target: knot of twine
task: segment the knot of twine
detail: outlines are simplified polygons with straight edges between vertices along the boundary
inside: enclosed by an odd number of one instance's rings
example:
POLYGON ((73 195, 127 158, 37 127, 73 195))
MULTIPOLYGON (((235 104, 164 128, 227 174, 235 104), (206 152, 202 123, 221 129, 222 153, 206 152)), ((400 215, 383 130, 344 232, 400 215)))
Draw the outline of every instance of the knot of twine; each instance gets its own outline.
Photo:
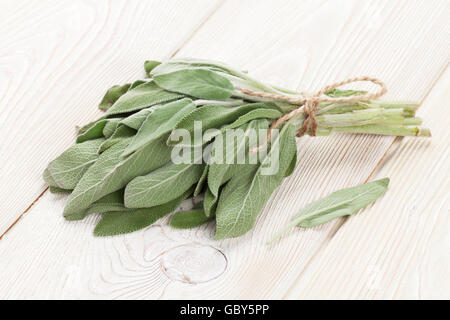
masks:
POLYGON ((256 91, 250 90, 252 89, 241 88, 242 92, 247 95, 265 98, 269 98, 273 100, 282 101, 286 101, 292 104, 301 105, 302 106, 279 118, 273 122, 268 131, 266 140, 263 145, 269 140, 272 131, 277 128, 282 124, 299 114, 304 113, 305 117, 302 128, 298 131, 297 136, 301 137, 308 131, 310 135, 315 136, 317 127, 317 122, 315 116, 320 102, 328 102, 332 103, 343 102, 350 102, 362 100, 373 100, 379 98, 387 92, 387 86, 379 79, 366 76, 351 78, 326 86, 314 94, 302 93, 303 97, 293 97, 277 94, 256 91), (378 91, 373 93, 368 92, 367 94, 344 97, 333 97, 323 96, 324 94, 345 84, 353 83, 356 82, 371 82, 381 88, 378 91))

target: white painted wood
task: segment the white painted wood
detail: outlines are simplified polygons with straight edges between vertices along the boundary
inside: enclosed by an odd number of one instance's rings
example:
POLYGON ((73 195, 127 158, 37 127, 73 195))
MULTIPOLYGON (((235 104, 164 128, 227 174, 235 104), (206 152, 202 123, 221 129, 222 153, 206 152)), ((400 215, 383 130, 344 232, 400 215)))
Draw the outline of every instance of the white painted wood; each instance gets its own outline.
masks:
MULTIPOLYGON (((45 194, 0 242, 0 269, 6 281, 0 281, 0 297, 21 298, 281 298, 294 291, 292 287, 339 228, 342 222, 338 221, 316 228, 292 233, 270 248, 264 245, 265 241, 307 203, 338 189, 360 183, 368 177, 391 144, 393 138, 343 135, 322 138, 303 138, 299 145, 299 161, 295 173, 279 188, 263 211, 254 230, 242 238, 217 242, 210 240, 214 230, 209 226, 189 231, 171 230, 165 220, 142 231, 118 237, 102 239, 92 237, 91 232, 98 217, 92 217, 80 222, 66 222, 60 215, 65 201, 64 197, 45 194), (199 277, 206 269, 210 282, 199 277), (221 274, 224 262, 219 251, 225 255, 226 269, 221 274), (205 253, 215 259, 206 263, 205 253), (188 250, 173 249, 185 246, 188 250), (179 264, 170 263, 174 258, 179 264)), ((385 79, 391 91, 386 98, 422 100, 432 88, 447 62, 449 55, 447 22, 450 8, 445 1, 226 1, 182 47, 176 55, 211 58, 239 66, 268 81, 303 90, 315 90, 328 83, 353 75, 369 74, 385 79)), ((91 89, 98 102, 105 88, 91 89)), ((129 61, 122 60, 117 66, 128 68, 129 61)), ((85 113, 86 118, 83 122, 94 117, 85 113)), ((157 51, 158 43, 152 43, 157 51)), ((91 70, 99 70, 99 64, 91 70)), ((65 122, 61 129, 69 126, 65 122)))
POLYGON ((287 298, 319 298, 404 299, 450 299, 450 221, 449 164, 450 136, 449 131, 450 67, 445 73, 426 99, 419 113, 432 131, 433 136, 432 140, 406 138, 398 142, 389 153, 383 165, 373 176, 373 180, 387 176, 391 178, 390 188, 384 197, 358 215, 350 217, 293 286, 287 298))
POLYGON ((0 236, 17 219, 45 188, 42 173, 48 163, 71 144, 75 137, 75 126, 85 124, 99 116, 100 112, 96 107, 107 89, 113 85, 130 81, 144 76, 143 63, 148 58, 167 58, 179 48, 217 7, 220 1, 199 0, 186 2, 158 0, 152 1, 0 1, 0 133, 2 140, 0 147, 0 175, 2 183, 0 194, 0 236))

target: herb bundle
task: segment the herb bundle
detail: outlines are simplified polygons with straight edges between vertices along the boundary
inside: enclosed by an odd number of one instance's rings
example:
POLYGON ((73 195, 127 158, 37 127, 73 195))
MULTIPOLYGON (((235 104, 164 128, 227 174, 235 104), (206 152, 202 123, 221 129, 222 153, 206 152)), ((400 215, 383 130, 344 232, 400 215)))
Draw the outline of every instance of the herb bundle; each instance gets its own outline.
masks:
MULTIPOLYGON (((93 231, 96 236, 108 236, 136 231, 171 213, 186 199, 202 195, 204 199, 190 211, 175 214, 169 223, 176 228, 190 228, 215 220, 216 228, 215 239, 236 237, 244 234, 252 228, 259 213, 273 192, 293 171, 297 161, 296 134, 302 130, 309 135, 328 135, 333 132, 364 133, 403 136, 430 136, 430 130, 418 127, 422 120, 414 115, 419 104, 407 102, 389 102, 376 100, 326 101, 316 100, 313 129, 304 125, 313 116, 303 112, 292 112, 302 106, 294 101, 300 97, 299 93, 264 83, 221 63, 194 59, 178 59, 165 62, 147 61, 144 66, 147 78, 109 89, 98 107, 106 113, 101 118, 81 128, 75 144, 50 163, 43 175, 52 192, 70 193, 63 215, 68 220, 80 220, 93 213, 104 214, 93 231), (255 137, 254 132, 268 132, 271 125, 290 114, 283 123, 277 125, 277 133, 269 135, 270 141, 260 134, 255 137), (234 130, 240 133, 229 145, 227 135, 234 130), (176 153, 189 161, 173 161, 176 153), (188 140, 179 135, 188 132, 188 140), (276 163, 275 170, 267 172, 276 163)), ((289 226, 313 227, 340 216, 352 214, 376 199, 386 190, 388 180, 380 180, 357 187, 339 191, 311 205, 294 218, 289 226)), ((324 92, 327 97, 358 97, 366 92, 334 89, 324 92)))

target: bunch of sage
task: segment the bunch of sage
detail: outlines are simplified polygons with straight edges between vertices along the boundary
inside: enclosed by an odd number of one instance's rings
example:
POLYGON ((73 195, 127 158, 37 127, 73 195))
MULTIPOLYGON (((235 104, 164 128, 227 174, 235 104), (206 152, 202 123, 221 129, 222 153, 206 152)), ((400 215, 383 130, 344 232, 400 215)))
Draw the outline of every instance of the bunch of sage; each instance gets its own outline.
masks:
MULTIPOLYGON (((76 143, 51 162, 43 174, 51 192, 70 193, 63 215, 67 220, 80 220, 93 213, 103 214, 94 231, 97 236, 117 235, 142 229, 174 211, 184 200, 194 197, 202 199, 192 210, 175 214, 169 223, 175 228, 189 228, 213 221, 216 226, 215 239, 241 236, 252 228, 259 213, 273 192, 294 169, 297 161, 296 134, 306 119, 302 113, 285 122, 267 143, 260 134, 254 137, 253 132, 266 132, 273 121, 300 107, 293 103, 247 94, 244 89, 295 97, 298 93, 259 81, 240 71, 221 63, 195 59, 176 59, 163 62, 145 61, 146 78, 127 84, 109 88, 99 106, 105 113, 101 118, 80 128, 76 143), (234 130, 240 132, 232 144, 226 142, 227 135, 234 130), (174 161, 174 155, 181 150, 180 157, 188 161, 174 161), (190 138, 180 140, 180 132, 188 133, 190 138), (277 168, 268 174, 267 170, 275 163, 277 168), (264 150, 257 149, 263 144, 267 144, 264 150), (201 136, 195 138, 199 128, 201 136)), ((415 116, 417 103, 369 100, 318 104, 316 116, 317 128, 315 135, 328 135, 332 132, 364 133, 403 136, 430 136, 429 130, 418 127, 422 120, 415 116)), ((333 205, 324 208, 314 207, 293 220, 290 226, 312 227, 340 216, 354 213, 381 195, 380 189, 368 184, 362 189, 333 194, 333 205), (368 189, 371 196, 358 200, 368 189), (343 203, 353 209, 345 209, 343 203)), ((359 95, 361 91, 333 89, 325 93, 331 97, 338 97, 359 95)), ((376 184, 386 187, 387 182, 376 184)))

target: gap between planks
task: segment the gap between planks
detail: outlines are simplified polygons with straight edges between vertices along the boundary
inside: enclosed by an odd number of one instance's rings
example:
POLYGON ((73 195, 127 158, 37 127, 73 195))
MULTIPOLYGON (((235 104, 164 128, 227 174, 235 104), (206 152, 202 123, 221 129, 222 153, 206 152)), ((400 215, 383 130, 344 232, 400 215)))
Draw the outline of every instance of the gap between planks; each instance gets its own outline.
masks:
POLYGON ((37 198, 33 200, 31 204, 27 207, 23 213, 19 215, 19 216, 5 231, 0 237, 0 241, 4 237, 6 233, 10 231, 33 206, 39 201, 49 188, 50 187, 46 187, 37 198))
MULTIPOLYGON (((225 2, 225 0, 222 0, 212 9, 210 13, 206 15, 206 17, 202 20, 198 26, 194 28, 192 32, 186 37, 176 49, 174 49, 172 53, 168 55, 170 59, 173 58, 195 35, 205 24, 220 8, 225 2)), ((14 228, 14 227, 31 208, 38 202, 49 189, 47 186, 31 203, 19 216, 0 236, 0 242, 8 232, 14 228)))
MULTIPOLYGON (((308 269, 311 264, 322 250, 327 247, 330 242, 337 233, 350 217, 346 216, 341 218, 336 229, 331 231, 328 237, 325 238, 325 239, 316 251, 311 256, 306 263, 303 269, 298 275, 296 279, 292 284, 287 290, 281 299, 286 299, 289 295, 292 290, 296 285, 304 271, 308 269)), ((395 137, 373 169, 363 183, 367 183, 370 179, 383 165, 384 161, 394 145, 399 142, 404 138, 400 136, 395 137)), ((441 71, 434 80, 432 84, 429 89, 421 100, 418 110, 423 104, 439 81, 444 75, 449 66, 450 63, 446 63, 443 67, 441 71)))

